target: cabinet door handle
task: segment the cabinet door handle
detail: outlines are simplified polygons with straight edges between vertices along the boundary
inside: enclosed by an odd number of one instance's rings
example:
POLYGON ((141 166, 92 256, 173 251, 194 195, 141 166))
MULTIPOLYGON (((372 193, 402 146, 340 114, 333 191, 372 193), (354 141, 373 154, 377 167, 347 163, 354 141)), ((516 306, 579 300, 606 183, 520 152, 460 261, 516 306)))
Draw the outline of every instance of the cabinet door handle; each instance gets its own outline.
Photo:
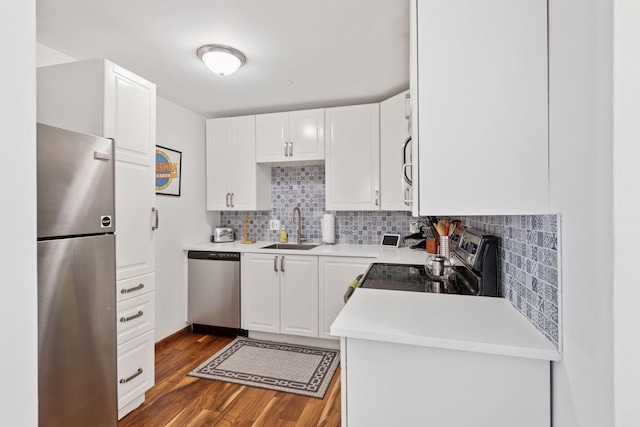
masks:
POLYGON ((225 201, 226 207, 229 207, 230 206, 229 199, 230 193, 226 193, 226 197, 225 201))
POLYGON ((140 317, 144 315, 143 311, 139 311, 135 314, 127 317, 122 317, 120 318, 120 322, 124 323, 135 319, 140 317))
POLYGON ((293 142, 289 142, 289 156, 292 157, 293 157, 293 142))
POLYGON ((278 272, 278 268, 277 264, 278 256, 275 256, 274 259, 274 272, 278 272))
POLYGON ((232 208, 234 207, 233 200, 234 193, 230 193, 230 207, 232 208))
POLYGON ((124 384, 132 380, 143 373, 143 369, 140 367, 135 373, 127 378, 121 378, 119 381, 120 384, 124 384))
POLYGON ((405 119, 410 119, 411 114, 410 95, 408 92, 405 96, 405 119))
POLYGON ((280 264, 280 268, 281 272, 285 273, 284 265, 284 261, 285 257, 283 256, 281 256, 280 264))
POLYGON ((155 223, 151 228, 153 232, 159 228, 159 210, 154 207, 151 208, 152 212, 155 213, 155 223))
POLYGON ((140 284, 134 287, 127 289, 121 289, 121 293, 124 294, 125 294, 139 290, 144 288, 144 284, 140 283, 140 284))
POLYGON ((379 206, 379 190, 376 190, 375 193, 375 206, 379 206))

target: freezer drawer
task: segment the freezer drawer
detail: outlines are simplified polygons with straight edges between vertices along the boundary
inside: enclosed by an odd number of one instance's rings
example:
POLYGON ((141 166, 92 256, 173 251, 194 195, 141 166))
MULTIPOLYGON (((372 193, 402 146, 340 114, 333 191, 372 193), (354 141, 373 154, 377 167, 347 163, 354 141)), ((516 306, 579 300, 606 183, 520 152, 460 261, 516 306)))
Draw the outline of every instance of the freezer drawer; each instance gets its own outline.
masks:
POLYGON ((240 259, 238 253, 218 253, 190 251, 188 263, 188 322, 193 324, 231 328, 240 328, 240 259))

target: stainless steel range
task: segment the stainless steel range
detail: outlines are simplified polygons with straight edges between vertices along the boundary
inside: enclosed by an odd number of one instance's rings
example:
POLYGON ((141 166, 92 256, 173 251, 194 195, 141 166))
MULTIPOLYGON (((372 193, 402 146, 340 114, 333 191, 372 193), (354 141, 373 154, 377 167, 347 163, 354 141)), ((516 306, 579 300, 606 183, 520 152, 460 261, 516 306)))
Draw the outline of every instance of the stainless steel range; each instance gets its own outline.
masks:
POLYGON ((453 263, 449 263, 442 275, 434 276, 426 265, 391 264, 387 263, 373 263, 358 283, 358 287, 367 288, 398 290, 420 292, 484 296, 499 296, 497 279, 498 261, 498 240, 495 236, 484 234, 480 231, 468 228, 458 228, 451 237, 450 245, 453 256, 453 263))

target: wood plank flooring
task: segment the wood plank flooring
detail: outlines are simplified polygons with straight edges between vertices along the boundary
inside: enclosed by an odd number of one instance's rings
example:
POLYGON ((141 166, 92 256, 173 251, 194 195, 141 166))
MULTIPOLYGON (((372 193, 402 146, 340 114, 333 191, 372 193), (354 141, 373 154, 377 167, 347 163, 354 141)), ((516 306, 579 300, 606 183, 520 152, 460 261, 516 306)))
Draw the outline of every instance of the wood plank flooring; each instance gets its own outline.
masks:
POLYGON ((341 406, 340 399, 340 367, 336 372, 323 400, 293 394, 186 376, 189 372, 231 342, 232 338, 190 333, 181 336, 156 351, 156 384, 146 394, 146 400, 143 405, 120 420, 118 427, 162 426, 183 427, 208 426, 283 426, 287 427, 316 426, 331 427, 340 425, 341 406))

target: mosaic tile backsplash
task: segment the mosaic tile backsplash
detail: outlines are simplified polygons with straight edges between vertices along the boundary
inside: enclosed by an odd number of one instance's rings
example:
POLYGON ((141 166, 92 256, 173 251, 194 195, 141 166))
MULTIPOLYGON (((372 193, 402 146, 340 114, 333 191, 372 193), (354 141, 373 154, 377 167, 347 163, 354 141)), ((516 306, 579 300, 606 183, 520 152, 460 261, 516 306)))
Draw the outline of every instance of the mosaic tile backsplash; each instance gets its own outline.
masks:
POLYGON ((279 219, 283 228, 289 233, 289 242, 295 242, 297 225, 292 219, 293 207, 300 207, 302 219, 302 235, 308 242, 317 243, 322 242, 322 218, 324 213, 332 213, 335 217, 335 243, 360 244, 379 244, 383 234, 388 233, 404 235, 410 234, 409 220, 411 216, 410 212, 325 211, 325 165, 272 167, 272 211, 243 211, 221 212, 221 225, 233 227, 237 236, 243 236, 243 222, 245 217, 249 217, 248 232, 252 239, 279 242, 279 231, 269 231, 269 219, 279 219))
POLYGON ((464 225, 479 229, 499 237, 500 254, 499 259, 499 275, 501 295, 507 299, 551 342, 558 348, 560 343, 559 301, 561 296, 559 279, 558 222, 560 218, 556 215, 526 216, 473 216, 460 218, 464 225))
MULTIPOLYGON (((558 217, 554 215, 537 216, 476 216, 462 217, 463 225, 479 229, 498 236, 500 240, 500 260, 499 271, 501 295, 506 298, 542 333, 558 348, 560 340, 559 315, 558 237, 558 217)), ((248 230, 250 238, 275 242, 279 240, 279 231, 269 231, 269 219, 279 219, 283 228, 289 233, 289 242, 296 242, 296 225, 292 220, 292 209, 299 206, 302 216, 302 235, 310 242, 320 242, 322 238, 321 223, 325 208, 325 165, 306 166, 272 167, 272 211, 239 211, 221 212, 220 219, 221 225, 233 227, 238 238, 242 238, 244 217, 249 217, 248 230)), ((336 227, 334 242, 352 244, 379 244, 383 233, 410 235, 410 212, 382 212, 334 211, 336 227)))

